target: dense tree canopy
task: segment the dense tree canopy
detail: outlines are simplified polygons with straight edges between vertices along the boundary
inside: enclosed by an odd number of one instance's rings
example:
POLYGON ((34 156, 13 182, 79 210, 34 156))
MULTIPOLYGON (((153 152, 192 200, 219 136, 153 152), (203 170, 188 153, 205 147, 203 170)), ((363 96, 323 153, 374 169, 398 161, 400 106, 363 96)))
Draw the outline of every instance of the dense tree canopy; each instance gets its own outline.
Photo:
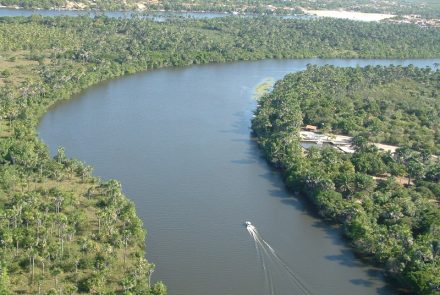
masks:
POLYGON ((320 68, 311 66, 308 70, 301 75, 290 74, 277 84, 277 90, 290 95, 299 95, 303 98, 299 101, 305 124, 313 124, 325 130, 331 130, 337 133, 355 136, 361 135, 371 141, 397 145, 407 145, 416 150, 440 154, 440 71, 432 71, 428 68, 422 69, 411 66, 407 67, 394 66, 388 67, 374 67, 341 69, 333 67, 320 68))

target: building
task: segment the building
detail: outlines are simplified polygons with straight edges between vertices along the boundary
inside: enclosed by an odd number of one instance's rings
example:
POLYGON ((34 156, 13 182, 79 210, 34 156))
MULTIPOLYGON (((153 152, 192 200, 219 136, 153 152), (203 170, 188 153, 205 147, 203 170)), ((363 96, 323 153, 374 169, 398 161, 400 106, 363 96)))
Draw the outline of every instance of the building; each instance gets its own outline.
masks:
POLYGON ((304 128, 304 130, 309 131, 317 131, 318 127, 314 125, 306 125, 304 128))

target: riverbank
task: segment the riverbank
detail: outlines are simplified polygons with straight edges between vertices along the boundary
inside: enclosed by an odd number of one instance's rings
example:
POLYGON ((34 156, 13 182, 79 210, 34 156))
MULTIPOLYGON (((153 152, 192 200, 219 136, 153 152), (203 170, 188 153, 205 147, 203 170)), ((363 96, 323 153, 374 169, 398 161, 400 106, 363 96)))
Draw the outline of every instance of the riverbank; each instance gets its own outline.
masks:
MULTIPOLYGON (((317 34, 324 34, 320 28, 303 30, 300 43, 297 35, 292 35, 292 24, 303 28, 307 22, 266 19, 242 19, 183 21, 178 20, 168 23, 158 23, 146 20, 125 20, 106 18, 82 18, 80 26, 75 18, 60 17, 56 18, 4 18, 0 24, 1 56, 7 56, 8 72, 1 71, 2 86, 0 90, 2 101, 1 126, 8 126, 1 141, 3 152, 0 156, 1 164, 1 213, 8 217, 2 220, 1 235, 6 246, 1 258, 9 273, 9 285, 31 292, 37 290, 39 277, 48 292, 52 282, 57 281, 55 289, 62 287, 103 292, 137 287, 144 290, 158 287, 156 294, 164 293, 162 285, 148 286, 145 279, 151 275, 152 266, 144 260, 144 233, 133 207, 122 194, 118 182, 98 183, 86 189, 86 199, 79 191, 63 190, 62 183, 67 179, 86 178, 91 168, 76 160, 68 159, 61 148, 53 160, 46 147, 38 138, 35 130, 39 117, 58 101, 70 98, 84 89, 103 81, 133 73, 166 67, 186 66, 195 64, 282 57, 327 56, 323 54, 339 54, 346 57, 352 54, 367 55, 347 46, 347 37, 334 52, 329 52, 328 46, 321 48, 314 43, 317 34), (47 233, 41 232, 39 217, 49 213, 58 221, 47 220, 47 233), (76 215, 82 213, 71 208, 94 205, 94 211, 85 218, 76 215), (142 266, 125 269, 124 277, 114 276, 114 272, 130 263, 142 266), (41 190, 37 183, 51 183, 55 181, 60 184, 41 190), (50 240, 50 249, 43 245, 40 233, 50 240), (16 225, 10 233, 7 220, 13 220, 16 225), (267 25, 279 31, 275 34, 266 30, 267 25), (222 34, 213 33, 212 27, 221 28, 222 34), (29 67, 19 66, 25 61, 32 61, 29 67), (239 27, 250 30, 237 35, 239 27), (57 228, 58 235, 52 235, 52 228, 57 228), (143 269, 142 276, 132 270, 143 269), (39 199, 44 200, 43 204, 33 205, 39 199), (237 47, 244 40, 253 40, 254 43, 247 42, 237 47), (127 215, 131 215, 130 224, 126 224, 127 215), (130 252, 129 247, 142 250, 130 252), (298 47, 305 45, 313 51, 298 47), (128 205, 120 210, 120 203, 128 205), (14 207, 26 210, 9 210, 14 207), (83 204, 90 197, 92 202, 83 204), (121 256, 114 256, 116 250, 121 256), (38 237, 34 241, 28 237, 38 237), (32 198, 41 195, 45 198, 32 198), (163 35, 164 29, 169 35, 163 35), (189 36, 193 42, 187 42, 189 36)), ((416 28, 409 28, 397 43, 418 41, 415 50, 424 54, 438 55, 437 49, 422 40, 431 37, 416 28)), ((378 41, 368 39, 368 31, 377 28, 341 22, 338 35, 343 36, 355 27, 356 42, 371 44, 378 41)), ((369 53, 378 56, 395 52, 393 42, 387 42, 388 49, 369 53)), ((330 22, 322 20, 315 23, 329 29, 330 22)), ((390 35, 394 35, 393 27, 388 27, 390 35)), ((411 51, 403 53, 411 55, 411 51)))
POLYGON ((424 18, 419 15, 403 15, 398 17, 391 14, 369 13, 338 10, 331 11, 329 10, 313 10, 301 9, 302 12, 296 11, 292 11, 292 13, 264 13, 248 12, 226 11, 222 12, 206 10, 189 10, 185 9, 179 10, 149 9, 141 5, 133 9, 120 9, 108 10, 92 9, 84 5, 78 6, 54 7, 46 9, 38 7, 36 8, 24 8, 16 6, 0 6, 0 16, 7 16, 10 10, 15 11, 14 16, 27 16, 35 14, 40 14, 45 16, 70 15, 70 16, 100 13, 113 17, 130 17, 131 14, 147 15, 152 17, 156 16, 160 18, 168 16, 204 18, 210 18, 230 16, 253 17, 270 16, 279 18, 306 19, 325 17, 339 19, 345 19, 357 21, 372 22, 384 22, 392 24, 415 24, 421 27, 430 27, 435 28, 440 27, 440 19, 430 18, 431 19, 424 18))
MULTIPOLYGON (((256 145, 249 136, 249 122, 256 103, 252 96, 255 86, 266 77, 282 78, 285 73, 304 69, 307 64, 331 64, 338 67, 359 65, 360 67, 382 65, 391 63, 404 66, 411 63, 424 67, 427 61, 335 60, 306 59, 302 60, 272 60, 195 66, 176 69, 164 69, 135 75, 102 84, 86 91, 74 100, 56 107, 45 116, 39 127, 40 136, 53 150, 60 142, 76 157, 91 163, 101 177, 121 179, 127 194, 134 202, 149 231, 148 255, 151 260, 158 264, 153 277, 164 279, 171 292, 194 295, 236 293, 246 295, 262 294, 264 283, 254 246, 242 224, 246 220, 250 220, 278 253, 316 294, 374 294, 379 289, 382 294, 394 294, 383 280, 381 271, 356 259, 339 234, 321 221, 308 214, 300 198, 295 198, 284 189, 280 175, 267 166, 256 145), (214 267, 221 276, 204 275, 206 270, 214 267), (185 264, 185 273, 174 266, 185 264), (363 285, 355 284, 351 280, 369 282, 363 285)), ((275 278, 280 294, 291 294, 291 290, 282 273, 275 278)))

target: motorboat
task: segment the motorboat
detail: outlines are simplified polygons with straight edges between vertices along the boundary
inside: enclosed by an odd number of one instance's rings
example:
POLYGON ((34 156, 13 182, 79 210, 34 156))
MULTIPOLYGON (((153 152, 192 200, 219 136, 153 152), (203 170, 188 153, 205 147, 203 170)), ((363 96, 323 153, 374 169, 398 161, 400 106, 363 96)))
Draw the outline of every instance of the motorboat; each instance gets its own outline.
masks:
POLYGON ((250 221, 246 221, 245 224, 247 226, 252 226, 252 223, 250 221))

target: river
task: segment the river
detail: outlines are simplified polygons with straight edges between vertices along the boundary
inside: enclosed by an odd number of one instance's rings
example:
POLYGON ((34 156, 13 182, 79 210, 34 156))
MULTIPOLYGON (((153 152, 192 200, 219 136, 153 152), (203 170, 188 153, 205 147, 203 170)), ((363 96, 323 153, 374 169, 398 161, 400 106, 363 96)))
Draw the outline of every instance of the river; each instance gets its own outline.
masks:
MULTIPOLYGON (((161 11, 153 11, 144 13, 137 11, 113 11, 77 10, 55 9, 20 9, 0 7, 0 17, 25 17, 37 15, 52 17, 59 16, 69 16, 73 17, 78 16, 88 16, 103 15, 114 18, 130 18, 134 15, 140 15, 158 21, 162 21, 170 17, 179 17, 201 19, 206 19, 229 16, 234 15, 226 12, 183 12, 161 11)), ((313 15, 275 15, 271 17, 277 17, 287 19, 313 19, 317 17, 313 15)), ((260 15, 248 13, 249 14, 241 14, 238 16, 254 17, 260 15)))
MULTIPOLYGON (((53 154, 58 146, 64 146, 69 156, 83 160, 96 168, 94 174, 106 179, 115 178, 122 182, 124 192, 135 202, 138 213, 148 230, 147 258, 157 266, 153 279, 166 281, 171 295, 264 295, 267 278, 257 255, 254 242, 243 224, 247 220, 252 222, 263 237, 313 294, 393 294, 379 270, 356 259, 338 231, 311 215, 303 201, 290 195, 285 189, 279 174, 268 166, 250 135, 250 120, 257 103, 253 97, 256 85, 269 78, 279 79, 288 73, 305 69, 307 64, 346 66, 386 65, 390 64, 403 65, 431 66, 440 59, 414 60, 377 60, 306 59, 302 60, 271 60, 208 65, 174 69, 165 69, 128 76, 92 87, 68 101, 56 105, 41 119, 38 132, 53 154)), ((274 294, 298 294, 285 272, 275 265, 266 265, 273 277, 274 294)))
MULTIPOLYGON (((202 18, 212 18, 230 16, 231 14, 226 13, 204 12, 150 12, 143 14, 141 12, 129 11, 111 11, 77 10, 55 9, 17 9, 0 7, 0 17, 25 17, 37 15, 48 17, 63 16, 69 16, 73 17, 78 16, 88 16, 103 15, 114 18, 131 18, 133 14, 137 15, 141 15, 158 21, 162 21, 168 17, 202 18)), ((294 15, 289 18, 296 18, 294 15)), ((299 19, 302 16, 298 16, 299 19)))

